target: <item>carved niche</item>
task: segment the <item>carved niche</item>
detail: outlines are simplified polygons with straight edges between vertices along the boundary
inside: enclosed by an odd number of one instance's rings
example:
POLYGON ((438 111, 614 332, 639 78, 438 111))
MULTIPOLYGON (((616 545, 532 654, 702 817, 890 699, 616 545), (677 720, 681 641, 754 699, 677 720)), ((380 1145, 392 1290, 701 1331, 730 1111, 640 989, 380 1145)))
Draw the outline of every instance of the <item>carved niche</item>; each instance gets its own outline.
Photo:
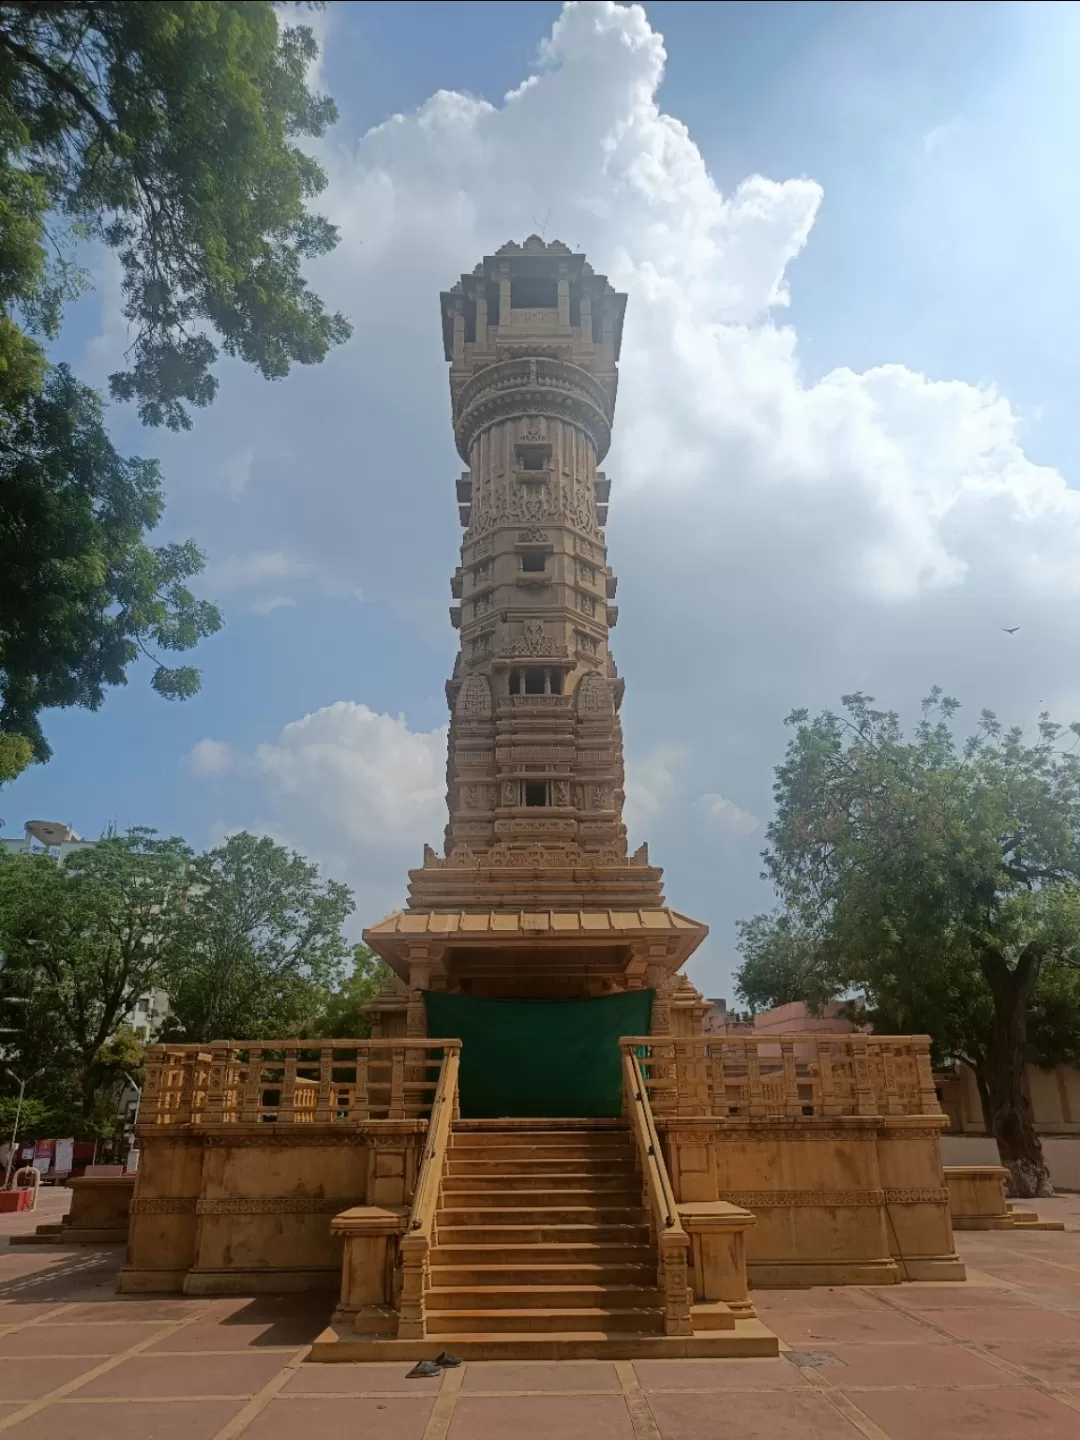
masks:
POLYGON ((595 720, 614 718, 614 707, 610 685, 602 676, 595 672, 587 672, 581 679, 577 687, 577 713, 580 719, 595 720))
POLYGON ((465 719, 480 719, 489 718, 492 713, 492 701, 490 687, 485 676, 478 674, 471 674, 464 680, 457 699, 456 714, 465 719))

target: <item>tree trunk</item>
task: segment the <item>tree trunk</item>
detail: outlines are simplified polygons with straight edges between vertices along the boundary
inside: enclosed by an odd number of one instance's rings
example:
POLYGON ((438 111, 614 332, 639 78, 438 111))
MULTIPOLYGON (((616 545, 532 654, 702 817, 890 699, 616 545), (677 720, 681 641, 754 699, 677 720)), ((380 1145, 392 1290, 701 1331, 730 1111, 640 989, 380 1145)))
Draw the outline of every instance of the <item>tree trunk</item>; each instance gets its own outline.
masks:
POLYGON ((997 950, 983 951, 979 963, 993 995, 994 1013, 986 1069, 991 1115, 991 1132, 997 1143, 1002 1164, 1008 1168, 1007 1192, 1014 1198, 1046 1197, 1054 1193, 1043 1151, 1025 1099, 1023 1082, 1027 1045, 1026 1029, 1029 1000, 1037 979, 1040 956, 1030 948, 1023 951, 1015 967, 1011 969, 997 950))

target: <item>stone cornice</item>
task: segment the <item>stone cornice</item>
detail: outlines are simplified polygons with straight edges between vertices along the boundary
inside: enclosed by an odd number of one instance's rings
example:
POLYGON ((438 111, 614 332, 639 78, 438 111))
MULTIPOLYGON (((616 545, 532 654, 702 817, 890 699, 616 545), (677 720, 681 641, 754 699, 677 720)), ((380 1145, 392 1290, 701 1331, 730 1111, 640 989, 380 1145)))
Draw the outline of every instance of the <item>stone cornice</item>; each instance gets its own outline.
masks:
POLYGON ((478 433, 493 422, 514 417, 539 414, 565 419, 584 430, 593 441, 599 462, 610 446, 614 398, 588 371, 566 362, 542 357, 531 357, 505 361, 484 368, 470 379, 455 398, 454 415, 455 440, 458 452, 466 464, 470 463, 471 447, 478 433))

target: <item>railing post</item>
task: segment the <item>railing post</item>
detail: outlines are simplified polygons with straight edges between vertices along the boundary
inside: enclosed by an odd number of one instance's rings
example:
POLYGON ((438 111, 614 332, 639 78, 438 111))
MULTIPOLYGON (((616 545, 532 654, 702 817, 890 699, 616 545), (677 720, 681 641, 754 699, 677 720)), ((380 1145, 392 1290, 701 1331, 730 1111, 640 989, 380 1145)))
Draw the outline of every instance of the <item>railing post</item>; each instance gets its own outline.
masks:
POLYGON ((205 1116, 207 1123, 222 1123, 224 1116, 225 1093, 228 1073, 231 1067, 232 1047, 226 1042, 215 1042, 210 1045, 211 1061, 205 1116))
POLYGON ((856 1098, 856 1113, 861 1116, 868 1115, 875 1115, 879 1113, 876 1099, 871 1082, 867 1041, 865 1037, 853 1036, 851 1042, 856 1098))
POLYGON ((789 1118, 801 1117, 802 1110, 798 1092, 798 1082, 795 1058, 795 1040, 781 1040, 782 1071, 784 1090, 784 1114, 789 1118))
POLYGON ((425 1300, 429 1269, 429 1250, 427 1237, 406 1235, 402 1240, 399 1248, 402 1262, 402 1284, 398 1315, 398 1337, 406 1339, 422 1339, 426 1337, 426 1305, 425 1300))
POLYGON ((246 1123, 258 1122, 261 1114, 262 1104, 263 1049, 258 1046, 249 1046, 248 1051, 249 1060, 247 1079, 240 1102, 240 1118, 246 1123))
POLYGON ((334 1047, 332 1042, 326 1042, 319 1049, 319 1070, 318 1093, 315 1114, 316 1123, 330 1123, 335 1118, 331 1112, 331 1096, 334 1047))
POLYGON ((283 1043, 284 1054, 280 1101, 278 1109, 278 1123, 291 1123, 294 1119, 296 1107, 297 1067, 297 1043, 287 1041, 283 1043))
POLYGON ((391 1079, 388 1119, 400 1120, 405 1118, 405 1093, 404 1089, 405 1071, 405 1042, 395 1046, 392 1052, 391 1079))
POLYGON ((912 1044, 915 1052, 916 1070, 918 1081, 920 1110, 924 1114, 938 1114, 941 1110, 933 1077, 931 1058, 931 1040, 929 1036, 912 1036, 912 1044))
POLYGON ((691 1335, 693 1331, 687 1269, 688 1237, 683 1233, 676 1235, 661 1234, 658 1239, 664 1312, 664 1330, 666 1335, 691 1335))

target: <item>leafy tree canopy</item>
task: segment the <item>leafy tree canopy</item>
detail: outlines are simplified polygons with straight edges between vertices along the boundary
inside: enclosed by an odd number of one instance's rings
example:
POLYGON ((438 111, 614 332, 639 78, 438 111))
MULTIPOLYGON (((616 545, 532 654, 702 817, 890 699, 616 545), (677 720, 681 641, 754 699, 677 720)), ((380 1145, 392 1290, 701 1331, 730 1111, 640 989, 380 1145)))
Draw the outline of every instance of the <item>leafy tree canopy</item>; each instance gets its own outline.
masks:
POLYGON ((190 407, 210 404, 217 386, 211 371, 219 346, 272 379, 284 377, 294 363, 316 363, 351 333, 343 316, 329 313, 301 276, 301 264, 334 248, 337 232, 307 205, 325 186, 325 175, 296 141, 321 135, 337 116, 332 100, 309 92, 306 69, 318 54, 315 39, 307 27, 280 28, 274 6, 262 0, 223 3, 195 0, 113 3, 108 0, 5 0, 0 5, 0 310, 0 364, 6 385, 25 395, 37 388, 45 363, 36 337, 55 335, 64 304, 80 287, 73 246, 81 239, 97 240, 115 251, 121 265, 124 312, 132 333, 127 368, 109 378, 113 397, 135 401, 145 424, 188 428, 190 407))
POLYGON ((1043 716, 1033 739, 984 712, 977 730, 961 745, 952 732, 957 703, 934 690, 911 737, 905 736, 896 713, 877 711, 865 695, 844 696, 844 715, 795 713, 788 719, 795 732, 775 781, 776 815, 769 827, 765 864, 782 904, 782 921, 762 917, 744 929, 743 994, 763 994, 771 965, 778 991, 791 980, 793 959, 802 965, 810 999, 860 995, 878 1028, 931 1033, 941 1054, 965 1059, 974 1066, 1004 1163, 1010 1166, 1015 1193, 1036 1194, 1049 1186, 1045 1163, 1023 1099, 1023 1070, 1037 1038, 1044 1059, 1071 1054, 1080 990, 1073 969, 1080 957, 1080 759, 1074 743, 1080 727, 1066 731, 1043 716))
POLYGON ((327 991, 339 983, 349 951, 340 929, 354 905, 350 890, 336 881, 321 882, 317 867, 268 838, 241 833, 194 861, 186 911, 174 931, 166 977, 171 1009, 166 1036, 186 1041, 207 1042, 219 1039, 262 1039, 312 1034, 327 991))
POLYGON ((182 840, 159 840, 151 830, 136 830, 122 837, 111 837, 68 856, 62 865, 46 854, 12 856, 0 858, 0 949, 8 957, 3 972, 5 988, 27 1000, 17 1018, 17 1035, 10 1040, 17 1073, 28 1075, 44 1067, 48 1073, 43 1086, 65 1086, 71 1076, 86 1120, 97 1115, 102 1084, 131 1054, 115 1039, 139 997, 161 984, 167 951, 181 918, 192 855, 182 840))
MULTIPOLYGON (((158 524, 164 506, 157 462, 120 458, 105 433, 99 397, 61 365, 48 373, 41 391, 14 414, 0 410, 0 782, 19 772, 30 759, 46 760, 50 753, 39 718, 44 709, 69 706, 100 707, 106 687, 124 684, 128 667, 152 645, 165 652, 183 652, 221 627, 217 607, 194 598, 186 582, 203 568, 203 557, 192 542, 151 547, 142 537, 158 524)), ((186 698, 199 688, 198 672, 190 667, 168 667, 155 658, 154 689, 167 698, 186 698)))
POLYGON ((367 1038, 370 1033, 370 1022, 362 1008, 374 1000, 391 973, 390 969, 366 944, 356 944, 353 949, 353 970, 337 989, 326 996, 324 1010, 317 1023, 314 1033, 329 1038, 367 1038))

